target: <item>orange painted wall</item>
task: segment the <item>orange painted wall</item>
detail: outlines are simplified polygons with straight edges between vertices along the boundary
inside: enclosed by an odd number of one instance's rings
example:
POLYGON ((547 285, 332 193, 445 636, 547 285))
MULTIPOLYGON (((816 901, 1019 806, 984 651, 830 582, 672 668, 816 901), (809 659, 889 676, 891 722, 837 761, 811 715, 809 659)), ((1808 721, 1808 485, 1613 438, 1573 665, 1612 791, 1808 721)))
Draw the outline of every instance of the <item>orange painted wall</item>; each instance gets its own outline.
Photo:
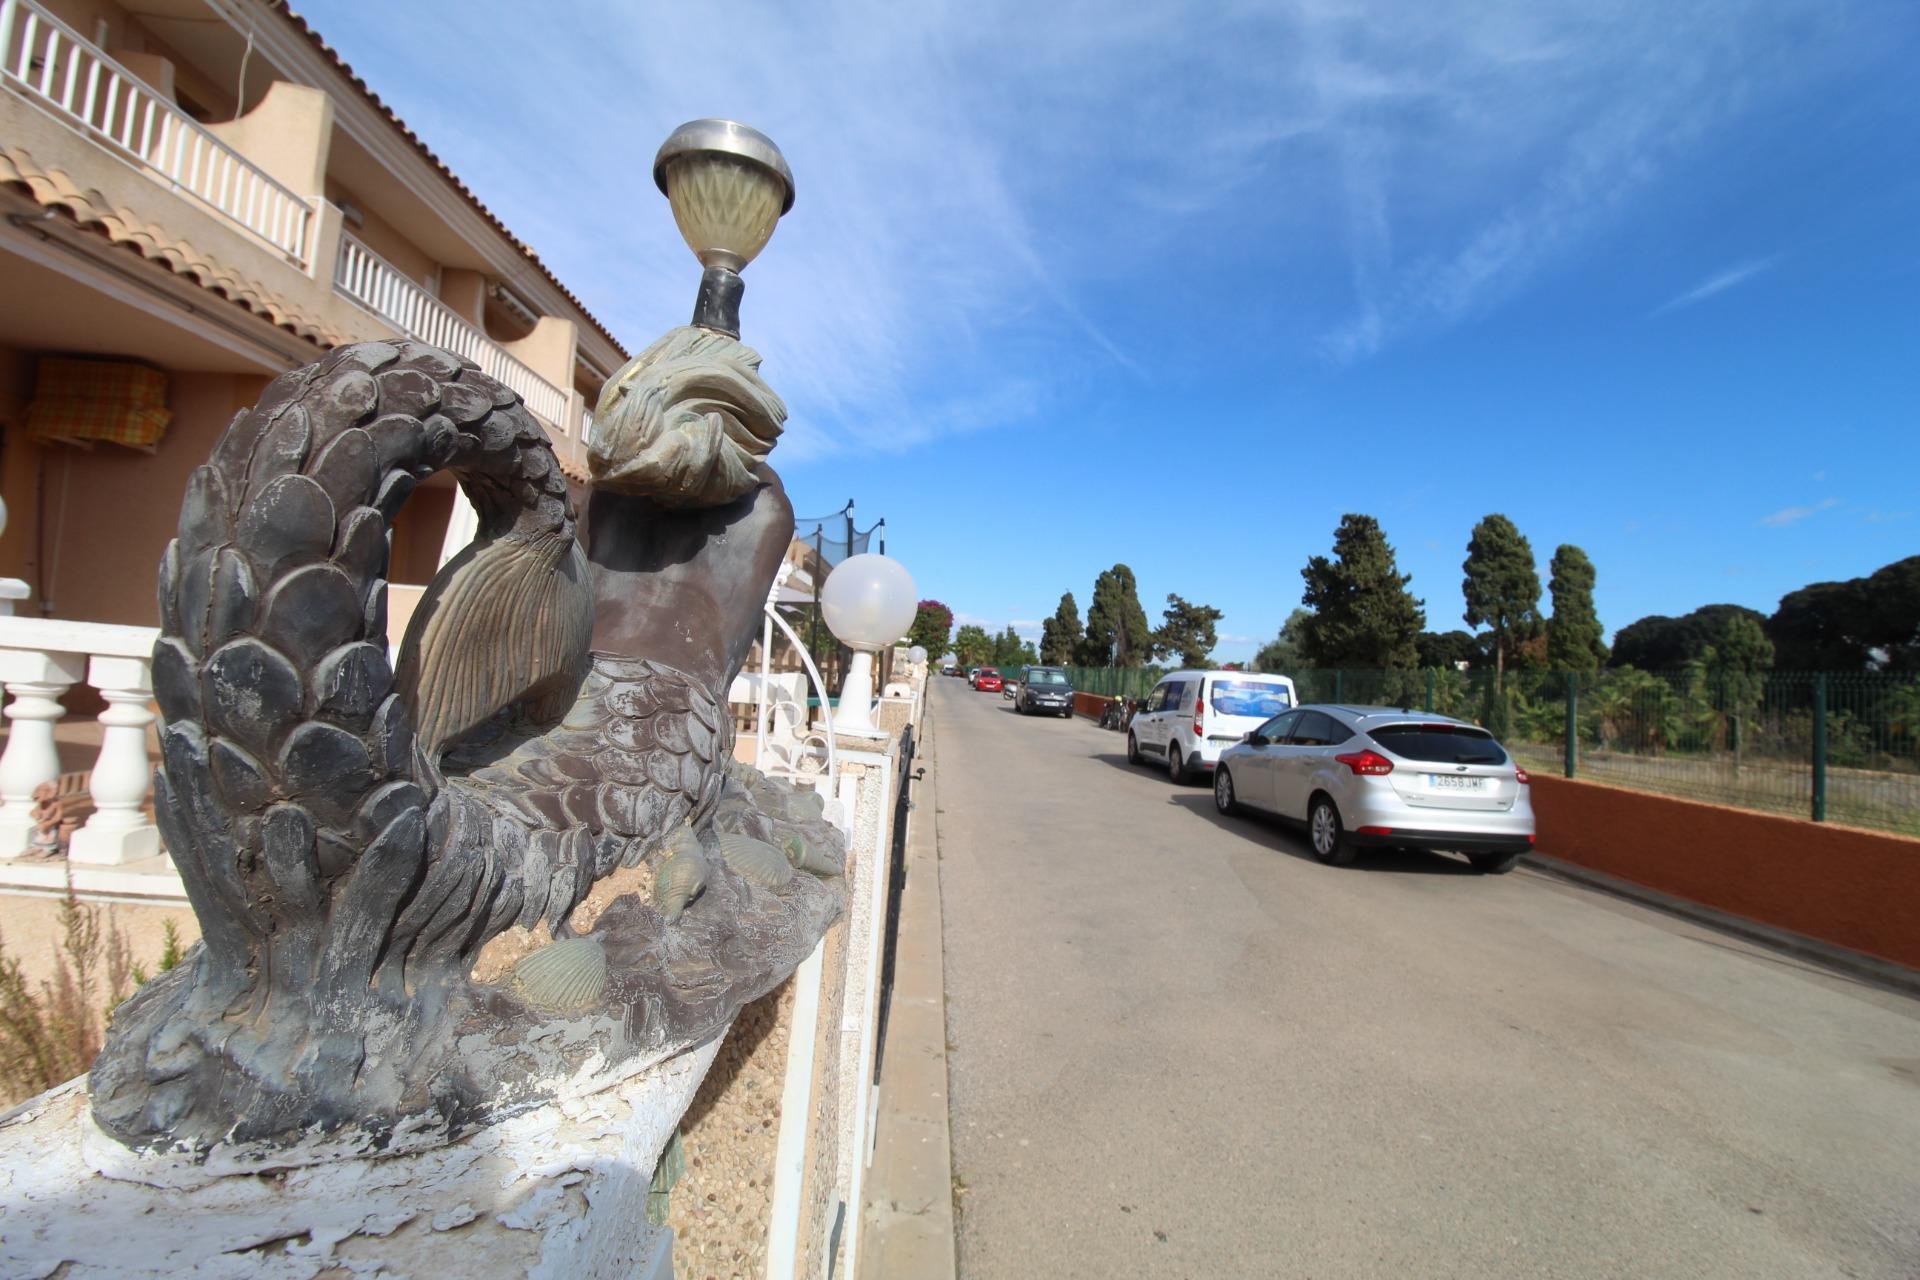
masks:
POLYGON ((1920 969, 1920 839, 1746 811, 1535 773, 1532 787, 1540 853, 1735 915, 1920 969))
POLYGON ((192 469, 204 462, 236 412, 252 404, 266 384, 267 378, 219 373, 169 372, 168 404, 176 417, 153 456, 106 443, 87 451, 66 446, 32 447, 46 465, 44 496, 48 562, 29 582, 50 582, 55 617, 137 625, 157 625, 158 613, 154 595, 159 560, 177 525, 181 499, 192 469))

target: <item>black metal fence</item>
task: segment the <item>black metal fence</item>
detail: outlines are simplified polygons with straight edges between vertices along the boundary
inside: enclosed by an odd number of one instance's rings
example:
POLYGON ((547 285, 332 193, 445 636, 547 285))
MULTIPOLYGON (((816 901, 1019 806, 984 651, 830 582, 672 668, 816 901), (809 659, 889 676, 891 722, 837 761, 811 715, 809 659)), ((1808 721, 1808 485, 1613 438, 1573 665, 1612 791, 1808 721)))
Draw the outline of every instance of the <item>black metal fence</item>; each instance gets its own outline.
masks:
MULTIPOLYGON (((1920 835, 1920 676, 1878 672, 1745 672, 1698 665, 1652 673, 1625 667, 1585 673, 1527 670, 1509 672, 1499 681, 1490 670, 1301 670, 1289 672, 1301 701, 1402 706, 1471 720, 1490 728, 1529 768, 1739 807, 1920 835)), ((1075 670, 1076 689, 1113 696, 1140 696, 1152 688, 1160 673, 1150 669, 1090 669, 1075 670)))

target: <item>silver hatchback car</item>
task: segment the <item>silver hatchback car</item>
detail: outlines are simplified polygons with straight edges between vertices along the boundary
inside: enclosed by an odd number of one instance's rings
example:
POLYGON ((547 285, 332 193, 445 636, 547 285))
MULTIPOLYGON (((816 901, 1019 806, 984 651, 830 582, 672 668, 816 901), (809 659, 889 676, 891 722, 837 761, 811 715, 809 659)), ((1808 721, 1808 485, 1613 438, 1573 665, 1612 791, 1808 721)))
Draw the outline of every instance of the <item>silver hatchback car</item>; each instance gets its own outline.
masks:
POLYGON ((1253 808, 1305 823, 1315 855, 1324 862, 1347 866, 1370 847, 1405 847, 1463 852, 1478 871, 1494 874, 1508 872, 1533 845, 1536 831, 1528 775, 1486 730, 1465 721, 1398 708, 1320 704, 1304 706, 1276 716, 1222 754, 1214 779, 1215 804, 1223 814, 1253 808))

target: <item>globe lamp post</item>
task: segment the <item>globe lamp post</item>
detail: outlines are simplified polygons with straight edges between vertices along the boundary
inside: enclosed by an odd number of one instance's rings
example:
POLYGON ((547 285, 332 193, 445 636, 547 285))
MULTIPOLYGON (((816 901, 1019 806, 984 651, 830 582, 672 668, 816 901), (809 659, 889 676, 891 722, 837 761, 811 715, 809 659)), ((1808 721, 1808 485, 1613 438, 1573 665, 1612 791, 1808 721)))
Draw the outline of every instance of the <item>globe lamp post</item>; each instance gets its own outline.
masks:
POLYGON ((653 172, 656 183, 668 199, 681 234, 704 268, 692 324, 736 338, 740 337, 739 306, 744 287, 739 273, 766 246, 780 217, 792 208, 795 196, 792 174, 779 148, 765 135, 745 124, 723 119, 700 119, 681 125, 663 143, 656 155, 653 172))
POLYGON ((834 725, 836 732, 862 736, 883 737, 885 732, 875 727, 870 716, 873 693, 872 653, 898 640, 911 626, 917 610, 917 592, 910 574, 896 561, 878 554, 860 554, 842 561, 828 576, 820 591, 821 614, 832 634, 854 651, 844 680, 834 725))
POLYGON ((927 651, 923 646, 915 645, 908 652, 909 661, 917 667, 922 666, 926 663, 928 655, 927 651))

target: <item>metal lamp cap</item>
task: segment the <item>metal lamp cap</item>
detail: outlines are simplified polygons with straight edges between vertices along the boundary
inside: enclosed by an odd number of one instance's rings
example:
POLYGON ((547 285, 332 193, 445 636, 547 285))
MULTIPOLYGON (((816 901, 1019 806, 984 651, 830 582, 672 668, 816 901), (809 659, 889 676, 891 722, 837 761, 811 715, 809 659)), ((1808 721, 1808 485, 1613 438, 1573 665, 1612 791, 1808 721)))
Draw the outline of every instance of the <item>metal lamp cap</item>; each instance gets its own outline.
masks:
POLYGON ((781 214, 791 211, 795 198, 795 189, 791 171, 780 149, 762 132, 739 122, 714 117, 686 122, 673 131, 657 151, 652 174, 661 193, 668 194, 667 169, 670 160, 690 154, 713 153, 739 157, 769 170, 779 179, 784 190, 781 214))

